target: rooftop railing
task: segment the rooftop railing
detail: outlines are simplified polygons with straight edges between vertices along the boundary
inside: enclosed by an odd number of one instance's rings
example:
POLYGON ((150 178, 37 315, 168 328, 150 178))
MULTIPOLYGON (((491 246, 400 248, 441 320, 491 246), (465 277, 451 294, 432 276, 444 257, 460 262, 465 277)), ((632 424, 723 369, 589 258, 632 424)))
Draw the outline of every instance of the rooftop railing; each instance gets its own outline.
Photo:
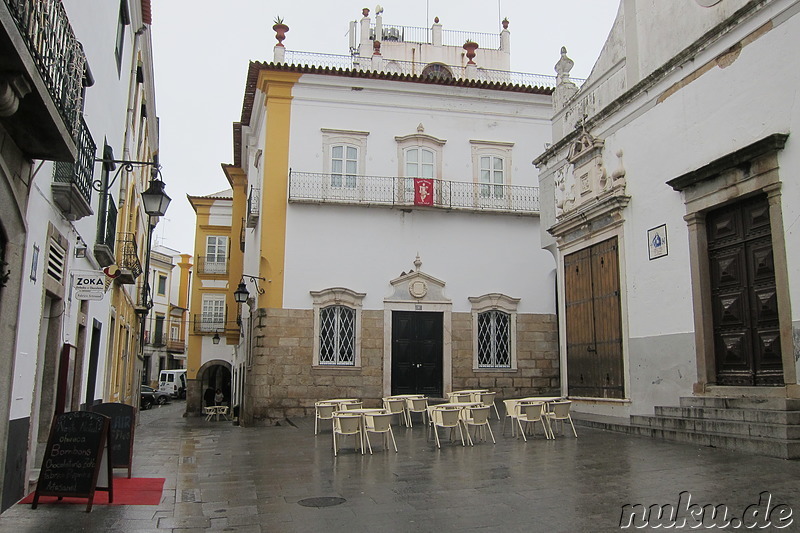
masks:
MULTIPOLYGON (((369 71, 373 69, 371 57, 324 54, 286 50, 285 55, 285 63, 295 65, 303 65, 316 67, 336 69, 369 71)), ((547 88, 554 88, 556 84, 556 77, 544 75, 488 69, 477 67, 475 80, 488 82, 547 88)), ((445 65, 449 74, 439 69, 429 74, 425 69, 428 63, 391 60, 384 59, 380 72, 416 76, 429 75, 433 77, 451 77, 459 79, 464 79, 468 78, 465 66, 445 65)), ((578 86, 583 80, 572 79, 578 86)))
POLYGON ((76 136, 80 129, 82 87, 86 58, 81 45, 76 38, 61 0, 4 0, 48 89, 49 93, 68 129, 76 136))
MULTIPOLYGON (((428 44, 432 44, 432 28, 390 25, 383 24, 382 29, 382 36, 378 39, 382 42, 406 42, 428 44)), ((496 49, 500 48, 500 34, 446 30, 442 30, 442 44, 449 46, 460 46, 468 40, 478 43, 481 48, 496 49)), ((370 38, 374 40, 376 28, 373 22, 370 32, 370 38)))
POLYGON ((539 213, 539 187, 500 185, 481 183, 448 181, 432 178, 432 200, 420 203, 415 196, 415 178, 342 175, 290 171, 289 202, 337 204, 364 206, 381 206, 405 208, 421 207, 481 212, 508 213, 534 215, 539 213))

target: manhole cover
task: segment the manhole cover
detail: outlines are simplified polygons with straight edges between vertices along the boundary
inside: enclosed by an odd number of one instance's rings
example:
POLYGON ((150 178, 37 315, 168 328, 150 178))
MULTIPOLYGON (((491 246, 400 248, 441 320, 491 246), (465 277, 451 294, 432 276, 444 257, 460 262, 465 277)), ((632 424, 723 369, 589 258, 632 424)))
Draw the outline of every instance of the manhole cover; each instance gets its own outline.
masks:
POLYGON ((308 498, 298 501, 298 505, 309 507, 326 507, 338 505, 344 503, 346 499, 338 497, 317 497, 313 498, 308 498))

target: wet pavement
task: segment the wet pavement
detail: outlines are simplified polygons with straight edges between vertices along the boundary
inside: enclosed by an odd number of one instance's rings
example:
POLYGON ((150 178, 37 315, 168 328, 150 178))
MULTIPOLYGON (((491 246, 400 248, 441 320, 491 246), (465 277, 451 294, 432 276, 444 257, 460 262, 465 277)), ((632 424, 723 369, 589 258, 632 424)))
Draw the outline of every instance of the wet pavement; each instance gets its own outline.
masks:
MULTIPOLYGON (((727 506, 727 517, 717 516, 717 530, 740 531, 751 523, 761 530, 800 531, 800 463, 578 427, 579 439, 567 434, 547 442, 540 434, 526 443, 507 432, 501 436, 501 422, 492 421, 497 443, 477 442, 473 448, 445 440, 440 451, 419 422, 411 429, 394 426, 399 453, 385 450, 379 436, 372 437, 374 455, 360 455, 349 438, 338 457, 333 456, 329 425, 315 438, 313 418, 293 420, 293 426, 244 428, 225 422, 208 422, 202 417, 182 418, 183 401, 141 413, 141 422, 136 431, 133 477, 166 477, 161 503, 156 506, 96 506, 87 514, 84 505, 42 504, 34 511, 30 505, 15 505, 0 516, 0 531, 65 533, 76 531, 155 532, 178 531, 297 532, 453 532, 457 531, 548 532, 589 532, 620 531, 620 518, 635 525, 647 525, 639 518, 650 505, 677 507, 673 530, 691 530, 691 513, 701 517, 702 506, 727 506), (622 508, 627 504, 644 504, 641 508, 622 508)), ((654 513, 647 524, 656 525, 654 513)))

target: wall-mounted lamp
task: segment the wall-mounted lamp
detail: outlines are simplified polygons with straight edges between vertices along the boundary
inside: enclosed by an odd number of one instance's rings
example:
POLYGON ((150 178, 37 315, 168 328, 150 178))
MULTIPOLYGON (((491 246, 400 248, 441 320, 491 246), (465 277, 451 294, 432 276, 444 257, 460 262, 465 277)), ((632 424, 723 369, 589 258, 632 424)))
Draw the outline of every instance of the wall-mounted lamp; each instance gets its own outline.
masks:
POLYGON ((212 336, 212 341, 214 345, 218 345, 219 344, 221 339, 219 333, 217 332, 216 331, 213 337, 212 336))
POLYGON ((74 248, 74 256, 77 258, 82 258, 86 257, 87 244, 82 239, 79 234, 74 248))
POLYGON ((245 277, 252 281, 258 294, 262 295, 265 293, 265 289, 259 287, 257 281, 258 280, 266 281, 266 279, 262 277, 254 276, 243 274, 237 289, 234 292, 234 298, 237 303, 245 303, 249 297, 249 292, 246 287, 245 277))

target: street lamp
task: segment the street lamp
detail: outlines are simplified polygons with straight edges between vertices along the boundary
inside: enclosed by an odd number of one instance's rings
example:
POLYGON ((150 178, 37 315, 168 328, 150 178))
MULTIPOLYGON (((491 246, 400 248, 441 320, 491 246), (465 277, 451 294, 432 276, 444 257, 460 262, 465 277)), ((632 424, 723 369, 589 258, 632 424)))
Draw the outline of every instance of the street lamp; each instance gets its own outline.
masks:
POLYGON ((212 342, 214 345, 218 345, 219 344, 221 340, 220 336, 218 332, 215 332, 214 336, 212 338, 212 342))
POLYGON ((167 209, 171 199, 164 191, 165 185, 161 179, 158 179, 158 167, 153 167, 153 175, 148 189, 142 193, 142 201, 145 212, 150 216, 163 216, 167 209))
POLYGON ((249 297, 249 293, 246 287, 245 277, 246 278, 250 279, 253 283, 258 294, 262 296, 265 292, 265 290, 259 287, 257 281, 258 280, 266 281, 266 279, 262 277, 254 276, 243 274, 237 288, 234 292, 234 298, 237 303, 245 303, 249 297))

